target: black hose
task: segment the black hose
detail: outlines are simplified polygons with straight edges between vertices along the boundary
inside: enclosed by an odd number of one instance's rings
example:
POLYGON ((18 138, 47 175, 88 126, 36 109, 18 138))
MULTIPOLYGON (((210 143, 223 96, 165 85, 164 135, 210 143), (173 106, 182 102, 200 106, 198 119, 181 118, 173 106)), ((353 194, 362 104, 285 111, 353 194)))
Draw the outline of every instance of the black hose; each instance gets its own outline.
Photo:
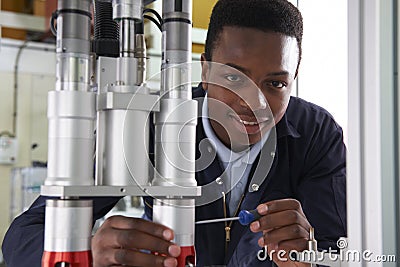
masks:
POLYGON ((92 49, 98 56, 119 57, 119 26, 113 19, 112 3, 108 1, 104 1, 96 0, 94 3, 94 12, 95 16, 94 23, 94 38, 92 44, 92 49))
POLYGON ((150 20, 152 22, 158 27, 161 32, 162 30, 163 20, 159 13, 153 9, 147 8, 143 10, 143 18, 146 19, 150 20), (147 13, 151 13, 157 17, 155 18, 145 14, 147 13))
POLYGON ((153 9, 147 8, 143 10, 143 14, 147 13, 151 13, 155 15, 157 18, 160 24, 164 23, 163 22, 163 19, 162 18, 157 11, 156 11, 153 9))
POLYGON ((50 27, 51 33, 55 36, 57 36, 57 30, 55 26, 55 22, 57 18, 58 14, 56 11, 54 13, 53 11, 50 22, 50 27))
POLYGON ((149 20, 155 24, 158 28, 161 32, 162 31, 162 27, 161 24, 157 21, 158 20, 148 15, 143 15, 144 18, 149 20))

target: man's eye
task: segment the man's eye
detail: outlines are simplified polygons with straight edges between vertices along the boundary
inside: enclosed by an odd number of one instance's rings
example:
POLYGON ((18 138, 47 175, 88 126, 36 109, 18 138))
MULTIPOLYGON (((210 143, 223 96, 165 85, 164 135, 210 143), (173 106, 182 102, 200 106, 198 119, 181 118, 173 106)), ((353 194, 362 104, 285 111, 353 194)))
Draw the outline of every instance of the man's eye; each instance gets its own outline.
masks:
POLYGON ((279 89, 287 86, 283 83, 278 81, 271 81, 269 84, 274 87, 276 88, 280 88, 279 89))
POLYGON ((238 82, 242 80, 240 76, 239 75, 235 75, 231 74, 230 75, 226 75, 225 77, 228 81, 233 82, 238 82))

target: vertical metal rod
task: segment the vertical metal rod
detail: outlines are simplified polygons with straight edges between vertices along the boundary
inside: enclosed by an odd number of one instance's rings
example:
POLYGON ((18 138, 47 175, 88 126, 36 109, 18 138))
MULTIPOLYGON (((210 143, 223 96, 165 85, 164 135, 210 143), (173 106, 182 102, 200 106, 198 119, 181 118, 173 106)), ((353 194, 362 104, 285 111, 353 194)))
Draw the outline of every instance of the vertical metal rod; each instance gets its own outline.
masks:
MULTIPOLYGON (((399 23, 398 13, 399 9, 398 0, 393 0, 393 66, 393 75, 394 79, 393 84, 393 98, 394 114, 393 118, 394 128, 394 173, 395 181, 394 179, 395 189, 395 207, 396 215, 395 213, 396 220, 395 225, 400 225, 400 183, 399 179, 400 175, 400 167, 398 163, 400 162, 400 144, 399 140, 400 136, 400 122, 399 120, 400 116, 399 112, 400 112, 399 106, 400 102, 399 87, 399 59, 399 27, 398 23, 399 23)), ((400 230, 397 228, 396 237, 396 257, 399 258, 400 256, 400 230)))
POLYGON ((120 33, 120 56, 123 57, 132 57, 134 56, 135 44, 135 21, 130 19, 122 19, 119 21, 120 33))

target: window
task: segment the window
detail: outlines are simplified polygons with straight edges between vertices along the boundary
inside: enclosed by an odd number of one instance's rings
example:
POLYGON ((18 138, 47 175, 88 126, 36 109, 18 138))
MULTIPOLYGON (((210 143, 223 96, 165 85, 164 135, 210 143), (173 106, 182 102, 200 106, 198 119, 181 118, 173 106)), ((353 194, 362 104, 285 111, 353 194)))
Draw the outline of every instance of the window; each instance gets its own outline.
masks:
POLYGON ((328 110, 343 129, 346 143, 347 143, 348 99, 348 64, 347 60, 348 52, 347 42, 348 36, 347 1, 343 0, 329 1, 331 0, 299 0, 298 7, 302 13, 304 22, 303 53, 298 80, 297 96, 320 106, 328 110))

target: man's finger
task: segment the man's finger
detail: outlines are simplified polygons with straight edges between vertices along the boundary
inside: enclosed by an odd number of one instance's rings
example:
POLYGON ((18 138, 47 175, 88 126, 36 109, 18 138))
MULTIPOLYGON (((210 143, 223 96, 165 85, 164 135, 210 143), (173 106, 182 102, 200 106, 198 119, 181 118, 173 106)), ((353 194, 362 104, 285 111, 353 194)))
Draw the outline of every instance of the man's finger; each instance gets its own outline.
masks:
POLYGON ((152 235, 135 229, 133 230, 125 230, 109 228, 104 234, 107 238, 109 246, 114 248, 137 249, 149 250, 163 254, 168 255, 175 257, 179 256, 180 252, 180 247, 168 241, 164 240, 152 235))
POLYGON ((298 200, 289 198, 287 199, 282 199, 270 201, 259 205, 256 210, 260 213, 258 214, 264 215, 282 211, 287 210, 297 210, 303 213, 302 209, 301 204, 298 200))
POLYGON ((160 256, 127 249, 110 249, 105 252, 101 257, 103 257, 103 262, 109 263, 107 266, 123 265, 124 266, 147 266, 156 267, 169 266, 174 267, 172 266, 177 266, 177 261, 175 258, 167 257, 160 256))
POLYGON ((172 230, 162 225, 142 219, 138 218, 134 218, 121 216, 114 216, 107 219, 105 223, 114 228, 119 229, 134 229, 162 238, 166 240, 172 240, 174 237, 172 230))
POLYGON ((259 220, 254 222, 250 225, 250 229, 254 232, 262 231, 268 231, 272 229, 294 224, 298 224, 308 231, 310 226, 305 216, 297 210, 286 210, 262 216, 259 220))

